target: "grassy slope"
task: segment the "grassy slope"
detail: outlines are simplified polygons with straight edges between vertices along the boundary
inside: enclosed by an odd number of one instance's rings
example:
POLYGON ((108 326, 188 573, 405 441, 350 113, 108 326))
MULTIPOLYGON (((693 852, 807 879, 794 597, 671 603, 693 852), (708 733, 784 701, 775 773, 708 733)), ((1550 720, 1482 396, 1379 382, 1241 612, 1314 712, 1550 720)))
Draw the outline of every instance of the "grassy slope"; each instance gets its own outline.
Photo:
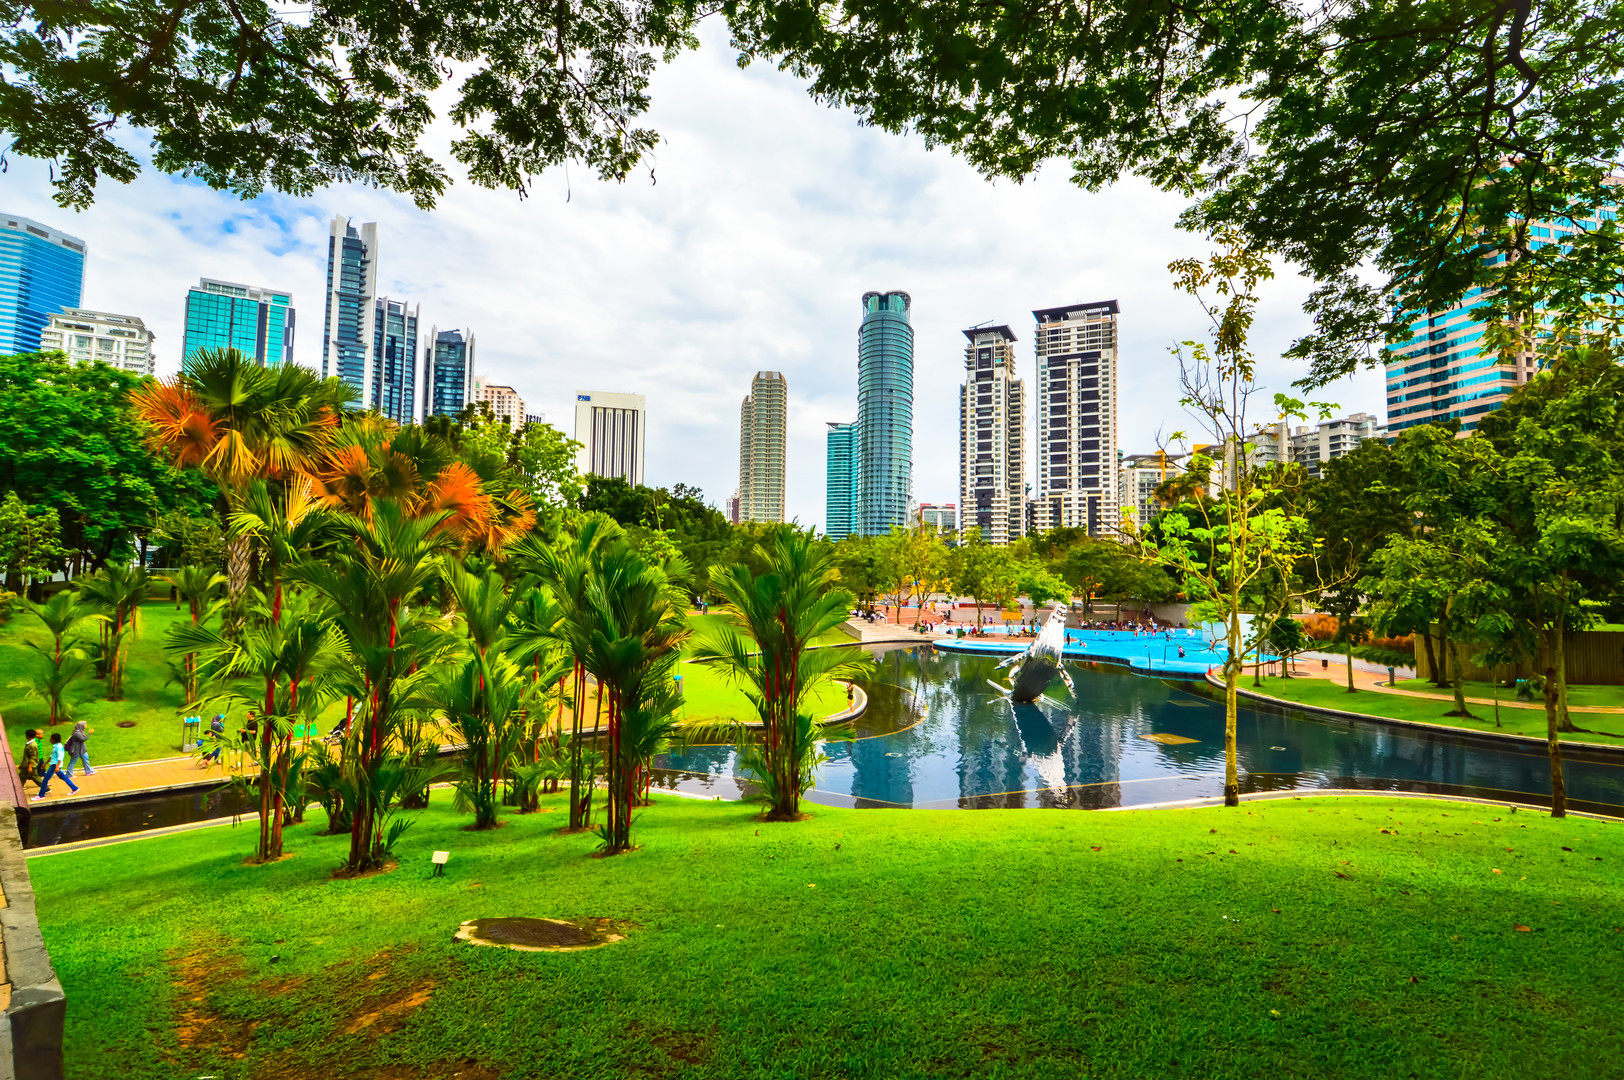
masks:
POLYGON ((468 834, 441 796, 400 844, 401 868, 364 881, 329 881, 346 840, 293 830, 289 858, 271 867, 244 867, 249 830, 216 829, 29 861, 46 940, 69 998, 67 1070, 72 1077, 507 1077, 1196 1077, 1600 1076, 1618 1068, 1624 971, 1624 826, 1481 806, 1391 799, 1302 799, 1223 809, 1118 813, 818 810, 810 822, 763 825, 750 805, 662 798, 638 819, 636 854, 595 860, 592 836, 557 836, 558 813, 512 819, 495 833, 468 834), (625 942, 586 954, 540 955, 454 944, 450 936, 462 919, 520 915, 630 919, 642 928, 625 942), (429 850, 454 852, 445 879, 428 875, 429 850))
MULTIPOLYGON (((92 765, 179 755, 183 696, 179 685, 171 682, 162 645, 164 630, 176 620, 188 618, 186 610, 162 601, 143 605, 141 627, 127 655, 124 701, 105 701, 106 683, 89 672, 67 691, 75 720, 84 720, 93 733, 88 744, 92 765), (134 721, 133 728, 117 728, 118 721, 134 721)), ((0 706, 14 756, 19 754, 25 728, 46 726, 47 709, 43 700, 22 700, 22 691, 9 686, 12 681, 39 671, 43 658, 23 642, 31 640, 47 646, 50 639, 37 619, 21 611, 0 629, 0 706)), ((72 723, 55 728, 66 737, 72 723)))
MULTIPOLYGON (((1245 689, 1263 692, 1287 701, 1356 713, 1479 731, 1528 735, 1542 738, 1546 737, 1546 720, 1543 710, 1504 708, 1500 710, 1501 727, 1496 728, 1493 705, 1470 705, 1476 719, 1443 716, 1453 707, 1453 701, 1437 701, 1366 690, 1349 695, 1344 685, 1317 678, 1295 678, 1287 680, 1265 676, 1263 688, 1256 688, 1249 671, 1240 684, 1245 689)), ((1573 713, 1574 724, 1592 733, 1566 733, 1561 740, 1624 745, 1624 717, 1601 714, 1573 713)))

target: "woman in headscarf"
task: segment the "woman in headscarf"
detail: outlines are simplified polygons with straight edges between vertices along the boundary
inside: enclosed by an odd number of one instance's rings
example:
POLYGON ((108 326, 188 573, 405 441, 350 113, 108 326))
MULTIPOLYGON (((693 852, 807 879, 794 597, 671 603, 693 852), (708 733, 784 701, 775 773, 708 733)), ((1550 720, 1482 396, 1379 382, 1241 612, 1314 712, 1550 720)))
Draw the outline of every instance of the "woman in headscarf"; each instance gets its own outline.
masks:
POLYGON ((63 776, 71 781, 75 762, 82 762, 85 776, 95 773, 88 760, 87 744, 88 733, 85 722, 79 721, 65 743, 67 763, 63 776))

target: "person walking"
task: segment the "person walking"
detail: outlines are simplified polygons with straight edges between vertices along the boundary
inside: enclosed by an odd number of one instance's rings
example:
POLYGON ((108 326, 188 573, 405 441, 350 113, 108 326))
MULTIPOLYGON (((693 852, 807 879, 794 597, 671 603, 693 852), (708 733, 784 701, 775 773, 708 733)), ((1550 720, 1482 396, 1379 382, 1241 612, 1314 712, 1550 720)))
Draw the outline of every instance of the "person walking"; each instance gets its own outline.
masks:
POLYGON ((34 729, 26 729, 22 760, 18 766, 19 777, 23 784, 30 782, 40 785, 42 772, 42 751, 38 731, 34 729))
POLYGON ((211 722, 211 735, 215 748, 200 759, 200 767, 207 768, 211 764, 219 761, 225 742, 225 727, 223 714, 216 713, 211 722))
POLYGON ((48 785, 53 776, 61 777, 73 793, 79 790, 72 779, 62 774, 60 770, 65 758, 65 748, 60 733, 53 733, 51 737, 50 756, 40 787, 40 792, 31 798, 36 801, 45 798, 48 793, 48 785))
POLYGON ((85 722, 79 721, 66 742, 66 767, 63 774, 65 780, 71 780, 75 763, 82 763, 84 775, 94 775, 95 771, 88 762, 87 741, 88 733, 85 722))

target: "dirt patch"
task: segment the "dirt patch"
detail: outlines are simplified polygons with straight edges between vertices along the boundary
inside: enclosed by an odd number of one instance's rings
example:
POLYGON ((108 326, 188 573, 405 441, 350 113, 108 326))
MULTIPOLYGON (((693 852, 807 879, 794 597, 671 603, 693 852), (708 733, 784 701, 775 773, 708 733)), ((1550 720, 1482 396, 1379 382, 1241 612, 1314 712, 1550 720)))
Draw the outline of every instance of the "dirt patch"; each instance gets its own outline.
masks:
POLYGON ((128 729, 137 726, 137 722, 133 721, 125 720, 116 722, 115 726, 122 729, 128 729))
POLYGON ((332 878, 336 880, 359 880, 392 872, 399 867, 398 861, 391 859, 382 865, 368 870, 357 872, 350 871, 346 866, 341 866, 332 873, 332 878))
POLYGON ((170 980, 175 992, 175 1027, 177 1040, 183 1049, 216 1052, 235 1058, 244 1057, 258 1021, 236 1022, 225 1020, 213 1014, 209 999, 212 990, 242 977, 244 973, 240 958, 217 947, 195 947, 188 951, 175 950, 169 957, 170 980))
POLYGON ((632 924, 605 918, 592 918, 570 921, 555 919, 518 917, 514 918, 486 918, 463 923, 453 938, 474 944, 504 947, 521 951, 543 951, 560 952, 590 949, 623 940, 632 924))
POLYGON ((343 1034, 354 1034, 360 1031, 372 1029, 373 1034, 384 1034, 396 1029, 408 1014, 428 1002, 436 985, 433 980, 426 980, 421 983, 395 992, 368 1004, 365 1011, 357 1014, 343 1030, 343 1034))

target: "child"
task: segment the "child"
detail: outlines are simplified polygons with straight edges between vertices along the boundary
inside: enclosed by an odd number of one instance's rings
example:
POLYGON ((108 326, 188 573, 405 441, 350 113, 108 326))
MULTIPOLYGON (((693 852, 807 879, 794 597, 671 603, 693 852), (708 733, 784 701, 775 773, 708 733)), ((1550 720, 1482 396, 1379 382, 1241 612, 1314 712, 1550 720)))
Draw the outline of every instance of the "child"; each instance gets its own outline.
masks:
POLYGON ((79 789, 72 779, 62 774, 60 770, 65 758, 65 750, 60 733, 52 733, 49 763, 42 780, 39 793, 33 797, 33 801, 47 797, 49 780, 54 776, 60 776, 72 791, 76 793, 79 789))
POLYGON ((79 721, 65 744, 67 764, 63 774, 64 779, 71 780, 75 763, 82 763, 84 775, 92 775, 96 772, 89 763, 86 745, 88 734, 85 722, 79 721))

